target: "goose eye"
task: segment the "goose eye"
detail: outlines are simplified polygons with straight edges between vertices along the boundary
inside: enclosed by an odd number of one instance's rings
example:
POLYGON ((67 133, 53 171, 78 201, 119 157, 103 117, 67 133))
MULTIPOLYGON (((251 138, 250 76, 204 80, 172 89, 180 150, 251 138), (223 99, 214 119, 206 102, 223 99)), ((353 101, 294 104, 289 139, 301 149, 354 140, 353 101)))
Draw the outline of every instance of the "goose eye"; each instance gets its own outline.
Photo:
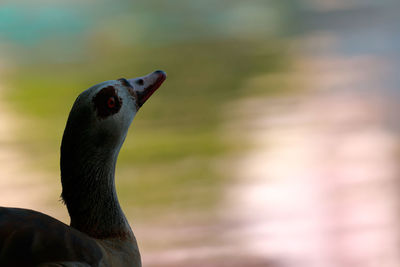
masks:
POLYGON ((114 97, 110 97, 107 102, 108 109, 109 108, 111 109, 114 108, 116 104, 115 99, 114 97))
POLYGON ((94 103, 94 107, 97 112, 97 115, 101 118, 105 118, 116 113, 118 113, 122 105, 122 99, 118 96, 116 91, 114 87, 112 86, 108 86, 99 91, 93 98, 92 101, 94 103))

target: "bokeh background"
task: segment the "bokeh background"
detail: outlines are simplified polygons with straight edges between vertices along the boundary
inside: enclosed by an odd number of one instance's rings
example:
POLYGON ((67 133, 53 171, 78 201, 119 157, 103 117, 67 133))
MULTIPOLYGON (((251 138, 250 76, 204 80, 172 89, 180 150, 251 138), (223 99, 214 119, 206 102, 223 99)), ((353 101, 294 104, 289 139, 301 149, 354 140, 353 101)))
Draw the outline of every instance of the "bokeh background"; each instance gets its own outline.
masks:
POLYGON ((400 267, 399 159, 400 122, 398 112, 399 94, 400 2, 396 0, 204 0, 142 1, 114 0, 61 0, 55 1, 1 0, 0 9, 0 204, 40 210, 68 223, 68 214, 60 201, 59 148, 64 126, 73 101, 80 92, 92 85, 105 80, 142 76, 157 69, 166 70, 169 78, 145 105, 135 119, 118 160, 116 182, 120 200, 139 242, 144 265, 149 267, 164 266, 362 267, 400 267))

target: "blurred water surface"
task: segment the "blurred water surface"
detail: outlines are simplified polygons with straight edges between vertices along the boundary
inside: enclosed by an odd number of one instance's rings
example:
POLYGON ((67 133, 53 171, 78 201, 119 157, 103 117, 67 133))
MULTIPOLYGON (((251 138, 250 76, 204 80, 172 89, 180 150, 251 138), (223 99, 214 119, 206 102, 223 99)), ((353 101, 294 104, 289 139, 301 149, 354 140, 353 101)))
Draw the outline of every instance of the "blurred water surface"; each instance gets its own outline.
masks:
POLYGON ((398 189, 398 80, 400 36, 399 4, 395 1, 367 1, 363 0, 243 1, 104 1, 34 1, 3 1, 0 5, 0 93, 0 197, 1 205, 26 207, 42 211, 68 222, 66 211, 59 201, 58 151, 63 129, 70 107, 79 92, 103 80, 141 76, 156 69, 164 69, 169 76, 165 84, 144 107, 136 118, 121 153, 117 169, 117 188, 121 203, 139 240, 145 266, 333 266, 399 266, 398 189))

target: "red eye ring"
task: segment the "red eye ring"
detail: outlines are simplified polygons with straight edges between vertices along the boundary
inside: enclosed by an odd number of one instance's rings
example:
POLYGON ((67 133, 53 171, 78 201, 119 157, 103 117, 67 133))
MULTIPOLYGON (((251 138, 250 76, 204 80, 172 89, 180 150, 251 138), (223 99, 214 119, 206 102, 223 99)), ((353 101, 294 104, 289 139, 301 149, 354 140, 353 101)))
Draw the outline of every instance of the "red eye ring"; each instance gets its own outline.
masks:
POLYGON ((114 108, 116 106, 116 102, 114 97, 110 97, 107 101, 107 106, 110 108, 114 108))

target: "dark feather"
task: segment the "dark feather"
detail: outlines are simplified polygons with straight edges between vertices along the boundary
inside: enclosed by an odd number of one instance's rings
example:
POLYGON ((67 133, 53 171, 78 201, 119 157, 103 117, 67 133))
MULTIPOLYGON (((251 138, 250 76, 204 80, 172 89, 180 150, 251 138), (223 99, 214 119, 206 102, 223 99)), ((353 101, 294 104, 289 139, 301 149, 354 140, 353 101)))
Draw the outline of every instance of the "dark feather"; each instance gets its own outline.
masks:
POLYGON ((57 220, 45 214, 31 210, 14 208, 4 208, 0 207, 0 266, 36 266, 42 263, 59 262, 69 262, 73 261, 77 262, 86 263, 92 266, 98 266, 103 256, 102 250, 96 242, 85 234, 76 230, 57 220))

